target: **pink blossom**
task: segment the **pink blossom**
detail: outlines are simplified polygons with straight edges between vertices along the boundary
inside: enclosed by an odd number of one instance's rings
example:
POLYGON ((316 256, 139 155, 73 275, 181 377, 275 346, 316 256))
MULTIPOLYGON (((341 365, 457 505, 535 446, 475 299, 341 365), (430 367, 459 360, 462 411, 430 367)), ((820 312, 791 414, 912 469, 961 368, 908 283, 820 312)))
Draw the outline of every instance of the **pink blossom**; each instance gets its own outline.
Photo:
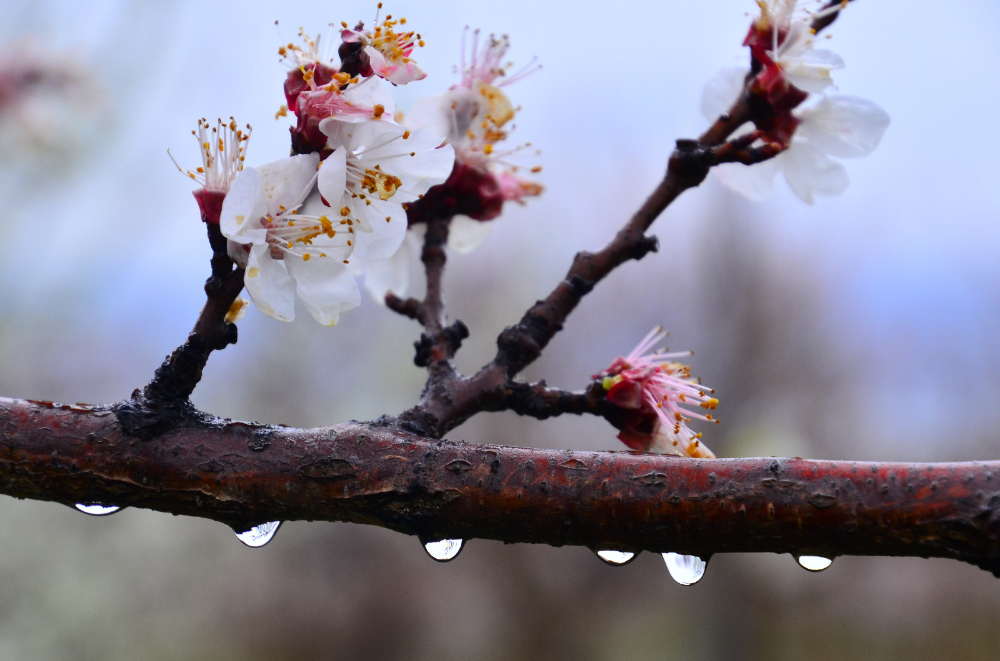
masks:
POLYGON ((660 326, 652 330, 627 357, 618 357, 605 371, 593 376, 601 380, 608 400, 625 411, 624 426, 617 438, 634 450, 712 459, 715 455, 700 441, 702 434, 693 432, 687 425, 693 419, 719 422, 709 413, 701 413, 696 409, 715 410, 719 400, 710 396, 714 391, 702 385, 690 376, 690 368, 673 359, 690 355, 690 352, 665 353, 661 351, 648 352, 667 335, 660 326))

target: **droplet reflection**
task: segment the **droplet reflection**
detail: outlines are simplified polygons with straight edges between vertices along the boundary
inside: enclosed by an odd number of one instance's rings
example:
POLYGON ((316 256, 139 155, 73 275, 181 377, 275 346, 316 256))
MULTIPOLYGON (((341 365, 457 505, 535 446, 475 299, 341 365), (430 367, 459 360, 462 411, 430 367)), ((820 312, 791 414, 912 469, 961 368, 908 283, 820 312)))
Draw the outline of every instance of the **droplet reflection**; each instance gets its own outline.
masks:
POLYGON ((280 521, 274 521, 256 526, 242 533, 236 533, 237 538, 246 545, 250 547, 257 548, 262 547, 272 540, 282 522, 280 521))
POLYGON ((424 547, 429 556, 438 562, 446 562, 455 558, 463 548, 463 539, 444 539, 425 543, 424 547))
POLYGON ((813 572, 817 572, 825 570, 832 564, 833 560, 831 559, 820 556, 811 556, 803 555, 801 556, 796 556, 796 560, 800 566, 809 571, 813 572))
POLYGON ((120 506, 106 506, 98 504, 89 504, 77 503, 75 506, 78 510, 92 516, 104 516, 112 514, 120 510, 120 506))
POLYGON ((607 564, 615 566, 621 566, 629 563, 636 557, 636 553, 612 550, 602 550, 595 552, 598 557, 607 564))
POLYGON ((671 577, 678 583, 685 586, 692 585, 701 580, 705 573, 707 565, 706 561, 697 556, 672 553, 664 553, 663 557, 671 577))

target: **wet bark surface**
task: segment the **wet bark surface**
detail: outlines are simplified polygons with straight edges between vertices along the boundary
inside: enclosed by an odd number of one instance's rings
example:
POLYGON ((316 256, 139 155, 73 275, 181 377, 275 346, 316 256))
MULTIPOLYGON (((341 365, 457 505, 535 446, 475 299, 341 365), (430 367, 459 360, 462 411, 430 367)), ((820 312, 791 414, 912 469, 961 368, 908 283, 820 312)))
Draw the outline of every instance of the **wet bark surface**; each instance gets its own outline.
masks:
POLYGON ((304 430, 230 421, 206 416, 191 418, 166 433, 145 439, 125 433, 112 409, 0 399, 0 492, 20 498, 138 507, 217 520, 239 531, 273 520, 329 520, 373 524, 429 540, 448 538, 478 538, 635 551, 675 552, 705 557, 721 552, 770 552, 815 555, 888 555, 955 558, 1000 575, 1000 462, 914 464, 767 458, 698 460, 622 452, 574 452, 472 444, 430 439, 402 431, 392 419, 304 430))

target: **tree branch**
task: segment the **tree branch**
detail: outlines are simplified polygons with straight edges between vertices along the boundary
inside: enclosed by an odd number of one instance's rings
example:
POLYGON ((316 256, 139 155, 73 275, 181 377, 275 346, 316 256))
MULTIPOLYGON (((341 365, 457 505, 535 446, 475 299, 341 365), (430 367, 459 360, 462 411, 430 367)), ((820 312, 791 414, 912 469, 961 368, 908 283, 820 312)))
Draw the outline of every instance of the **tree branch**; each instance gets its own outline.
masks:
MULTIPOLYGON (((584 251, 577 253, 566 276, 546 298, 535 303, 515 325, 507 327, 498 338, 498 352, 495 358, 472 377, 464 378, 453 375, 432 384, 430 379, 420 403, 399 416, 411 430, 439 439, 478 412, 506 410, 509 403, 505 394, 517 385, 513 378, 538 357, 585 295, 599 282, 616 268, 629 260, 638 260, 659 247, 656 237, 645 235, 646 231, 665 209, 685 190, 700 185, 714 165, 725 162, 757 163, 773 157, 782 150, 781 145, 770 143, 755 148, 750 145, 761 136, 757 131, 725 143, 729 135, 751 118, 748 94, 743 94, 728 112, 697 140, 678 140, 663 179, 642 206, 607 245, 596 253, 584 251)), ((393 301, 402 310, 406 304, 393 301)))
POLYGON ((0 398, 0 492, 20 498, 139 507, 218 520, 239 531, 270 520, 348 521, 381 526, 428 541, 446 538, 477 538, 634 551, 673 552, 706 556, 724 552, 766 552, 820 555, 888 555, 955 558, 1000 575, 1000 462, 913 464, 763 458, 702 460, 620 452, 570 452, 435 441, 414 436, 387 424, 348 424, 304 430, 209 419, 188 422, 172 431, 143 441, 126 433, 111 411, 0 398))
POLYGON ((199 414, 189 403, 189 397, 198 383, 211 352, 237 342, 237 326, 227 321, 227 316, 244 285, 244 269, 236 267, 227 252, 227 240, 216 223, 206 223, 208 237, 213 253, 211 264, 212 274, 205 283, 207 300, 186 342, 169 355, 156 371, 153 379, 141 390, 134 391, 130 399, 116 404, 118 414, 131 434, 149 434, 168 429, 179 419, 199 414))

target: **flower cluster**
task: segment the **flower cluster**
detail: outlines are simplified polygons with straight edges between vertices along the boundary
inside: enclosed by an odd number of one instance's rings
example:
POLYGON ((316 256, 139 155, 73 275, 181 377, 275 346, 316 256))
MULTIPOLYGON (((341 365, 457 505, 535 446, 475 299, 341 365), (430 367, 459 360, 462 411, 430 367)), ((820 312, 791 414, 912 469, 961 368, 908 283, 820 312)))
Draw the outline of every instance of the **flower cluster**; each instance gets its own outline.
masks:
MULTIPOLYGON (((754 200, 762 199, 772 192, 774 175, 781 171, 793 191, 804 201, 812 203, 816 194, 840 194, 848 185, 847 169, 829 157, 856 157, 869 154, 877 147, 890 121, 886 112, 871 101, 857 97, 825 94, 833 83, 832 71, 844 67, 844 61, 833 52, 815 47, 815 33, 810 24, 828 12, 840 11, 847 2, 816 12, 810 12, 798 7, 797 0, 760 0, 760 16, 752 24, 744 41, 751 53, 751 69, 726 69, 710 81, 703 95, 702 112, 710 121, 727 112, 735 100, 745 93, 749 96, 754 126, 761 134, 761 140, 779 145, 785 149, 774 158, 751 166, 724 164, 715 169, 727 185, 754 200)), ((747 125, 740 133, 751 130, 747 125)))
POLYGON ((651 330, 628 356, 618 358, 604 371, 593 376, 600 379, 609 401, 624 410, 624 425, 617 438, 634 450, 700 458, 711 458, 715 456, 701 441, 702 434, 693 432, 687 425, 694 419, 719 422, 709 413, 701 413, 694 409, 715 410, 719 401, 710 395, 715 392, 692 379, 689 367, 674 360, 689 355, 690 352, 667 353, 660 351, 649 353, 666 335, 661 326, 651 330))
POLYGON ((278 52, 294 66, 285 81, 286 101, 298 120, 292 131, 294 155, 257 167, 244 167, 246 134, 235 130, 235 122, 210 129, 205 121, 199 123, 199 137, 204 166, 188 174, 203 186, 195 195, 205 214, 203 199, 221 200, 212 218, 229 242, 229 256, 245 270, 245 288, 258 309, 279 320, 292 321, 296 294, 319 323, 334 326, 341 313, 360 304, 360 295, 351 267, 353 262, 385 260, 398 251, 407 230, 406 205, 424 196, 431 187, 445 181, 454 166, 454 149, 428 129, 408 129, 394 121, 394 102, 379 76, 399 84, 424 77, 409 65, 410 36, 391 31, 396 24, 389 16, 373 33, 346 30, 343 36, 350 51, 358 42, 377 50, 382 59, 368 53, 374 73, 367 75, 341 71, 320 53, 319 42, 303 35, 305 48, 287 44, 278 52), (405 80, 393 66, 410 71, 405 80), (397 55, 387 38, 400 49, 397 55))
POLYGON ((416 101, 403 121, 409 128, 427 128, 445 137, 456 151, 456 168, 445 184, 421 204, 426 208, 435 207, 436 213, 459 214, 481 221, 491 220, 500 214, 503 203, 507 201, 521 202, 524 197, 541 194, 542 186, 518 176, 519 167, 510 163, 505 159, 520 148, 502 149, 497 145, 507 138, 517 109, 502 89, 537 69, 533 62, 510 76, 505 72, 511 65, 503 61, 510 46, 508 38, 490 35, 480 48, 478 30, 473 32, 470 57, 467 63, 463 45, 462 80, 445 93, 424 97, 416 101))
MULTIPOLYGON (((444 137, 455 153, 455 166, 445 182, 430 189, 427 194, 409 209, 411 237, 391 259, 365 265, 365 284, 375 300, 382 301, 388 291, 402 296, 408 284, 410 262, 417 256, 423 228, 421 222, 425 217, 450 218, 448 246, 459 252, 468 252, 482 244, 489 235, 491 227, 487 222, 499 216, 504 202, 524 203, 524 198, 539 195, 543 190, 541 185, 521 176, 522 167, 510 162, 507 158, 531 144, 505 149, 499 145, 508 137, 517 110, 503 89, 539 68, 533 61, 513 74, 506 73, 512 65, 504 61, 510 45, 508 37, 491 35, 480 44, 480 32, 472 31, 471 48, 467 49, 463 35, 461 81, 444 93, 422 97, 415 102, 402 121, 411 130, 427 130, 444 137)), ((540 172, 541 166, 525 168, 533 173, 540 172)))

